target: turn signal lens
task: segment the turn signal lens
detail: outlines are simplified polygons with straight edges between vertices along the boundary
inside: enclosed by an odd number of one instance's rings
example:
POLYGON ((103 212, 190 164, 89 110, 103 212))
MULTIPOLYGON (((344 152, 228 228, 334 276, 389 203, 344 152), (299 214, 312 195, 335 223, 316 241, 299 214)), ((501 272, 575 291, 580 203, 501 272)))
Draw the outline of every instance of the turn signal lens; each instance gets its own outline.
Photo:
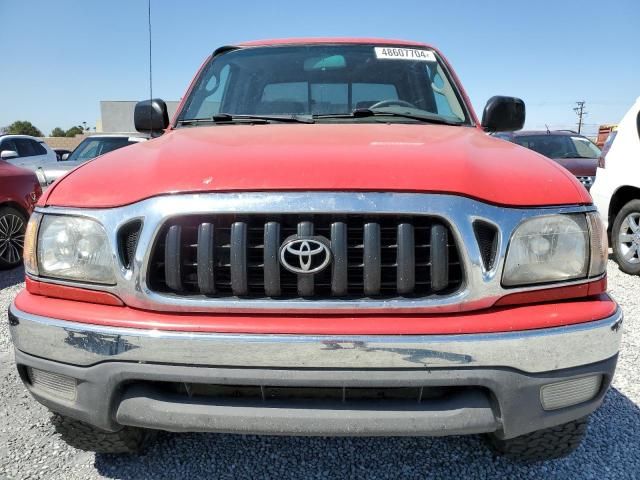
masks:
POLYGON ((602 379, 602 375, 594 375, 585 377, 557 382, 552 384, 544 385, 540 391, 540 400, 544 410, 550 411, 582 403, 590 400, 596 397, 601 389, 602 379))
POLYGON ((593 277, 601 275, 606 271, 608 254, 608 242, 606 229, 598 212, 588 212, 587 219, 590 235, 590 258, 589 277, 593 277))
POLYGON ((31 216, 27 225, 24 242, 24 249, 23 254, 25 271, 29 274, 34 275, 38 275, 38 266, 36 250, 37 240, 37 236, 42 214, 34 212, 31 216))
POLYGON ((60 374, 46 371, 30 367, 27 367, 28 378, 32 386, 49 394, 65 400, 72 401, 76 399, 77 391, 77 382, 75 378, 60 374))

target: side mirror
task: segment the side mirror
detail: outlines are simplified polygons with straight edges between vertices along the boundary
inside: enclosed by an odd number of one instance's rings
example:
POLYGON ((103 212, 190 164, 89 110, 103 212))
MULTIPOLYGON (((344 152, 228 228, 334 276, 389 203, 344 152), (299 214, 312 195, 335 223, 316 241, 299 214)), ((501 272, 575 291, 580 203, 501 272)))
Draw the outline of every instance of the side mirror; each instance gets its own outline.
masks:
POLYGON ((525 105, 523 100, 514 97, 498 96, 494 96, 489 99, 484 109, 481 125, 483 129, 490 132, 513 131, 518 130, 523 128, 525 120, 525 105))
POLYGON ((18 158, 18 154, 16 151, 10 150, 3 150, 0 154, 0 158, 3 160, 8 160, 18 158))
POLYGON ((68 159, 70 155, 69 153, 65 153, 61 156, 60 161, 64 161, 68 160, 68 159))
POLYGON ((147 133, 153 135, 161 135, 163 130, 168 127, 169 123, 168 112, 166 104, 162 99, 152 99, 139 102, 136 104, 134 112, 134 123, 136 130, 142 133, 147 133))

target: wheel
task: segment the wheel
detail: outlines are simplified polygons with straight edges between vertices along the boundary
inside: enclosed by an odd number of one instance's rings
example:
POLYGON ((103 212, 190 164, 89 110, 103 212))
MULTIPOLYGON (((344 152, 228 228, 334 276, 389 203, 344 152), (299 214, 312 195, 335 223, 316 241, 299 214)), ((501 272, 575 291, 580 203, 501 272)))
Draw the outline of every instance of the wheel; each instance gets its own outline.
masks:
POLYGON ((107 432, 80 421, 54 413, 51 421, 60 437, 69 445, 80 450, 92 451, 98 453, 121 454, 135 454, 143 452, 155 437, 157 431, 127 426, 116 432, 107 432))
POLYGON ((640 274, 640 200, 632 200, 625 205, 618 213, 613 224, 611 234, 611 239, 614 257, 621 270, 626 273, 635 275, 640 274))
POLYGON ((0 269, 7 269, 16 267, 21 264, 23 252, 24 238, 26 229, 27 219, 23 213, 11 207, 0 207, 0 269))
POLYGON ((507 440, 501 439, 492 434, 488 434, 488 441, 493 450, 500 454, 522 462, 528 463, 561 458, 571 454, 581 443, 586 433, 588 422, 588 416, 577 420, 557 426, 537 431, 507 440))

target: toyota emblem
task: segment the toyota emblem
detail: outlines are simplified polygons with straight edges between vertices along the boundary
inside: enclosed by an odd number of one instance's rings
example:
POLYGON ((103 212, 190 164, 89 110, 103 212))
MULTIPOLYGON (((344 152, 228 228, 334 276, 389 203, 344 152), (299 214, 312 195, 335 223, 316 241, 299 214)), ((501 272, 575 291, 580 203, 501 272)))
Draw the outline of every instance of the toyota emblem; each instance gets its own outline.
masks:
POLYGON ((331 262, 332 258, 329 241, 323 237, 315 236, 308 237, 293 235, 285 240, 280 248, 279 257, 281 265, 292 273, 301 274, 312 274, 320 272, 326 268, 331 262))

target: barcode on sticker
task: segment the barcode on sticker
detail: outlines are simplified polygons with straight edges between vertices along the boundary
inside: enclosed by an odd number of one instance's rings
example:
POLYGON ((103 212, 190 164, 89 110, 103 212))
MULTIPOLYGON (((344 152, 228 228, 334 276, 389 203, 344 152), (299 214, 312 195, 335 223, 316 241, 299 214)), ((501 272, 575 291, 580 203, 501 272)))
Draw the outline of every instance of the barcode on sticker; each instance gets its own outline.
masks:
POLYGON ((435 55, 432 50, 417 49, 384 47, 374 47, 375 49, 376 58, 381 59, 394 59, 416 61, 422 61, 435 62, 436 60, 435 55))

